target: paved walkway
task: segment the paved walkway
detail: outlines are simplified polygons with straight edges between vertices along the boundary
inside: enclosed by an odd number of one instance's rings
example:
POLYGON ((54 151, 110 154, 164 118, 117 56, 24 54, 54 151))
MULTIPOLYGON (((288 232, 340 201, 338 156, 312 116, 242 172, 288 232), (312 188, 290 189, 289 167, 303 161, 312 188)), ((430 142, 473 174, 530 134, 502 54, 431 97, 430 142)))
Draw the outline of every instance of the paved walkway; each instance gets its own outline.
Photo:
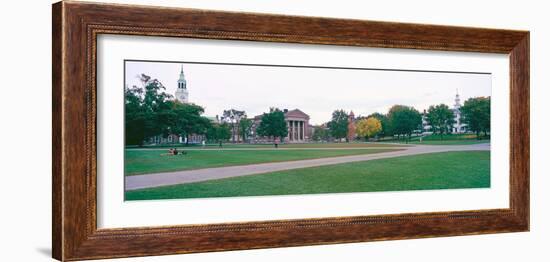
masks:
POLYGON ((226 178, 250 175, 302 168, 315 167, 329 165, 388 158, 412 155, 443 152, 458 151, 485 151, 490 150, 490 144, 475 144, 473 145, 419 145, 403 148, 405 150, 370 154, 334 157, 281 162, 234 166, 171 172, 142 175, 129 176, 125 177, 125 190, 131 190, 197 182, 226 178))

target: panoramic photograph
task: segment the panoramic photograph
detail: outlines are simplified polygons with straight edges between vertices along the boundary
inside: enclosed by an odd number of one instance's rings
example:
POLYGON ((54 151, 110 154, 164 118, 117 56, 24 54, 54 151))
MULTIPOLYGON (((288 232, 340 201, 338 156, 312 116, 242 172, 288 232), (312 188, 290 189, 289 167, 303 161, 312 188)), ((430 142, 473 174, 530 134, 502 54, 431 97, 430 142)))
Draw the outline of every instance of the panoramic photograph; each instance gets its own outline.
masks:
POLYGON ((319 194, 491 188, 490 159, 492 74, 480 72, 458 72, 284 65, 234 64, 180 61, 159 61, 125 60, 124 65, 124 171, 125 201, 145 200, 319 194))

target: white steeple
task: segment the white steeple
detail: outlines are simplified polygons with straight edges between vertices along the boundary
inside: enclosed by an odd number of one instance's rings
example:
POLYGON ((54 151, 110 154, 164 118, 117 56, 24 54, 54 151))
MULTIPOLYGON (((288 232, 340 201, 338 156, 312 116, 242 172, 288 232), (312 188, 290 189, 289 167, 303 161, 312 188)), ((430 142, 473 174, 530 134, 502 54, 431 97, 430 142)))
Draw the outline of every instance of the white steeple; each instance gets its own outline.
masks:
POLYGON ((463 133, 465 130, 465 124, 461 123, 461 114, 460 110, 461 106, 460 99, 458 91, 456 88, 455 103, 453 107, 454 117, 455 122, 453 125, 452 133, 463 133))
POLYGON ((460 99, 458 91, 458 89, 456 89, 456 93, 455 100, 454 108, 455 110, 459 110, 461 106, 460 103, 460 99))
POLYGON ((176 100, 177 100, 182 103, 188 103, 188 91, 186 87, 187 85, 183 69, 183 65, 182 64, 178 81, 177 82, 177 89, 175 93, 176 100))

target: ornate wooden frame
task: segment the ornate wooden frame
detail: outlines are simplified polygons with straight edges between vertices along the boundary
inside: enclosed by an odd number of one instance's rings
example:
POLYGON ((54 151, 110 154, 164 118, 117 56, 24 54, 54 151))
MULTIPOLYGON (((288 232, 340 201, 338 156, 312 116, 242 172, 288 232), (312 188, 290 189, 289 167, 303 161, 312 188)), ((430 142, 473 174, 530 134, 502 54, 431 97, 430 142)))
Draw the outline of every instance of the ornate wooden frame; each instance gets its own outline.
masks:
POLYGON ((53 257, 60 260, 75 260, 261 248, 446 236, 525 231, 529 229, 529 32, 505 30, 397 23, 211 11, 187 9, 74 2, 60 2, 53 5, 53 77, 52 84, 53 120, 53 169, 53 257), (112 229, 97 229, 96 223, 96 42, 98 34, 116 34, 241 40, 412 49, 479 52, 509 54, 510 60, 510 208, 485 210, 307 219, 255 222, 112 229))

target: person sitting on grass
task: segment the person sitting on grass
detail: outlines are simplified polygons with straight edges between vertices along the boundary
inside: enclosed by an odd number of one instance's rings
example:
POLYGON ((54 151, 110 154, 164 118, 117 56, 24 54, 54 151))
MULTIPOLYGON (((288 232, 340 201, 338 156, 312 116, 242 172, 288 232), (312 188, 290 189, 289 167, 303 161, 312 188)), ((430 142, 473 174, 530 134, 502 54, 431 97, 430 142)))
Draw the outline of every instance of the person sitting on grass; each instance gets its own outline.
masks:
POLYGON ((168 151, 168 153, 161 154, 161 156, 165 156, 174 155, 174 149, 172 148, 171 147, 168 151))
POLYGON ((177 148, 174 148, 172 151, 173 155, 178 155, 179 152, 178 152, 177 148))

